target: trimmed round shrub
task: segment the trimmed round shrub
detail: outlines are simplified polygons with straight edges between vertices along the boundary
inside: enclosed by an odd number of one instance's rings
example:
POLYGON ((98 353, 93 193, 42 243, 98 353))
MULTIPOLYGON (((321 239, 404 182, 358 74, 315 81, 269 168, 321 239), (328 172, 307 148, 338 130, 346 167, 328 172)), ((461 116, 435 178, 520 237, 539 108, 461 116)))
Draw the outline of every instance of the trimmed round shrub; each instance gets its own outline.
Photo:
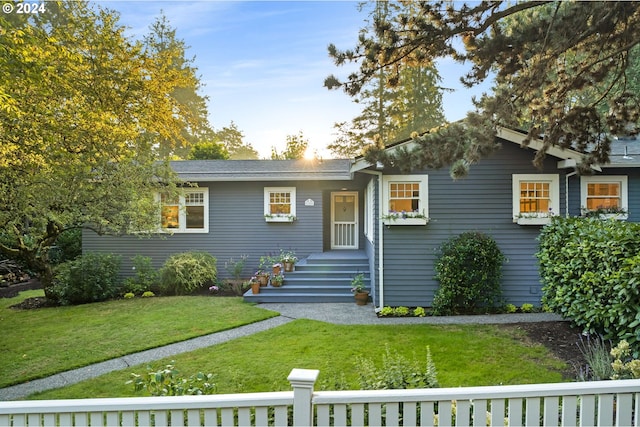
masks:
POLYGON ((217 260, 210 253, 193 251, 174 255, 167 259, 160 272, 160 284, 162 292, 166 294, 179 295, 185 295, 215 283, 217 272, 217 260))
POLYGON ((640 224, 594 218, 554 218, 552 222, 544 227, 539 237, 540 246, 537 255, 543 287, 542 302, 551 310, 569 319, 586 332, 602 334, 604 338, 617 342, 624 339, 637 349, 640 345, 640 271, 640 224))
POLYGON ((446 315, 468 313, 472 313, 501 305, 502 301, 502 294, 500 286, 502 264, 505 259, 497 244, 493 238, 481 232, 466 232, 443 243, 440 249, 440 254, 435 266, 436 273, 435 277, 440 283, 433 300, 433 311, 435 315, 446 315))
POLYGON ((60 305, 74 305, 102 301, 114 298, 120 294, 121 284, 118 274, 121 266, 121 257, 115 254, 103 253, 86 253, 71 261, 64 262, 56 267, 52 285, 53 294, 60 305))

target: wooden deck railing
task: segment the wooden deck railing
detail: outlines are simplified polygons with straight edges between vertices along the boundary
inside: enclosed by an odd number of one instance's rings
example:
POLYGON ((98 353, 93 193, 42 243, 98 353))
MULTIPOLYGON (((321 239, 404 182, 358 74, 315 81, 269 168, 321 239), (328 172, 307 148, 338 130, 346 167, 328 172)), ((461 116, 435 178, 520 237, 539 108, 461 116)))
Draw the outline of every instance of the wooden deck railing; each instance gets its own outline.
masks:
POLYGON ((630 380, 480 387, 403 390, 351 391, 313 391, 318 371, 294 369, 288 377, 294 391, 284 392, 194 396, 0 402, 0 426, 279 426, 425 426, 429 425, 446 426, 639 426, 640 380, 630 380))

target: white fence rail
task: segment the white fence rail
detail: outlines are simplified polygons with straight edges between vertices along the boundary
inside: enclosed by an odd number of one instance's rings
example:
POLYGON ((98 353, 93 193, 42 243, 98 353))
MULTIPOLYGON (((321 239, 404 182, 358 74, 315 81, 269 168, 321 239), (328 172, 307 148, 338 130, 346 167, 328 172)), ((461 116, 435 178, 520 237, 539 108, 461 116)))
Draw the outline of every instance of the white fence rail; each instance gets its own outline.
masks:
POLYGON ((193 396, 0 402, 0 426, 273 426, 544 426, 639 426, 640 392, 640 380, 630 380, 505 386, 403 390, 349 391, 312 391, 319 371, 294 369, 288 377, 294 391, 286 392, 193 396))

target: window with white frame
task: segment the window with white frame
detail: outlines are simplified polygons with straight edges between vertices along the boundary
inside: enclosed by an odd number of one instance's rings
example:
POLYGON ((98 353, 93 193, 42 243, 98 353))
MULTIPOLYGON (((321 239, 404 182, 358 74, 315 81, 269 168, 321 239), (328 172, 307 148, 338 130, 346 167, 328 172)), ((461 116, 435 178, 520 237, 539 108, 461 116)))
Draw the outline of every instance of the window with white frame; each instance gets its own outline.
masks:
MULTIPOLYGON (((428 217, 428 175, 388 175, 383 177, 383 204, 386 210, 381 213, 382 219, 390 222, 399 223, 407 219, 421 220, 426 224, 428 217)), ((404 221, 407 223, 412 221, 404 221)))
POLYGON ((266 221, 293 221, 296 217, 296 191, 295 187, 264 187, 264 214, 266 221))
POLYGON ((628 199, 627 176, 581 176, 581 205, 583 213, 596 212, 604 214, 626 214, 628 207, 628 199))
POLYGON ((513 208, 513 214, 514 220, 520 218, 547 218, 553 215, 559 214, 560 201, 559 188, 559 174, 514 174, 512 178, 513 208))
POLYGON ((188 189, 183 190, 183 194, 174 198, 165 195, 161 195, 161 228, 166 231, 175 232, 195 233, 200 232, 208 232, 208 189, 204 188, 188 189))

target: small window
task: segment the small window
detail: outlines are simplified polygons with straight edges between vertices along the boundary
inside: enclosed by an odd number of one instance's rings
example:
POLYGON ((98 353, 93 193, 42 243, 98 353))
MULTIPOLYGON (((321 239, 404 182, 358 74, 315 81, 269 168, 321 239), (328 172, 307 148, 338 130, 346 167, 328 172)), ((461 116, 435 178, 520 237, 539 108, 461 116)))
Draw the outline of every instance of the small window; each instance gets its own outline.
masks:
POLYGON ((174 232, 208 232, 208 190, 204 189, 190 189, 184 191, 184 194, 175 198, 170 198, 165 195, 161 195, 161 228, 167 231, 174 232))
POLYGON ((293 222, 296 218, 296 194, 295 187, 265 187, 264 192, 264 217, 267 222, 293 222))
POLYGON ((385 224, 390 225, 425 225, 428 221, 428 175, 390 175, 384 177, 383 203, 387 211, 380 214, 385 224))
POLYGON ((581 204, 583 215, 595 214, 607 216, 615 216, 620 219, 626 219, 628 212, 627 176, 583 176, 581 179, 581 204))
POLYGON ((559 214, 560 201, 559 192, 559 175, 555 174, 514 174, 512 178, 513 180, 513 214, 514 222, 521 224, 530 224, 537 225, 547 223, 551 216, 559 214))

